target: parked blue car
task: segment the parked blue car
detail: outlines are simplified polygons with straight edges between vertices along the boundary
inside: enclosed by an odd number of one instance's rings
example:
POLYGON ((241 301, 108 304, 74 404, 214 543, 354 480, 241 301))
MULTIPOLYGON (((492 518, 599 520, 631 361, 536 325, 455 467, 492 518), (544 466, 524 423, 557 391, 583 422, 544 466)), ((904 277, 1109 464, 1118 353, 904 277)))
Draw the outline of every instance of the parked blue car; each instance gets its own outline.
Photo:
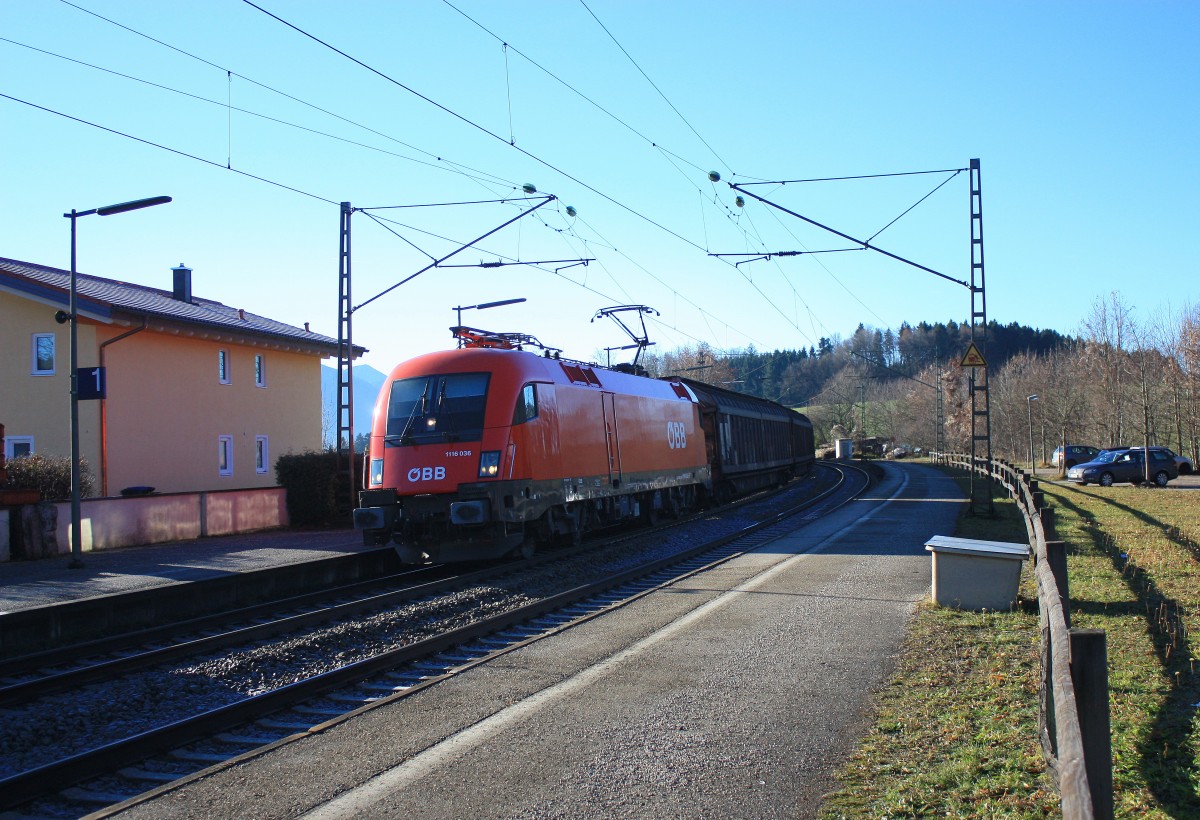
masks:
MULTIPOLYGON (((1128 482, 1136 485, 1145 481, 1146 471, 1143 451, 1134 449, 1124 450, 1110 450, 1103 452, 1092 461, 1077 465, 1066 472, 1068 480, 1084 485, 1094 483, 1107 487, 1115 483, 1128 482)), ((1170 480, 1178 477, 1178 470, 1174 459, 1161 450, 1152 448, 1150 452, 1150 480, 1158 486, 1166 486, 1170 480)))

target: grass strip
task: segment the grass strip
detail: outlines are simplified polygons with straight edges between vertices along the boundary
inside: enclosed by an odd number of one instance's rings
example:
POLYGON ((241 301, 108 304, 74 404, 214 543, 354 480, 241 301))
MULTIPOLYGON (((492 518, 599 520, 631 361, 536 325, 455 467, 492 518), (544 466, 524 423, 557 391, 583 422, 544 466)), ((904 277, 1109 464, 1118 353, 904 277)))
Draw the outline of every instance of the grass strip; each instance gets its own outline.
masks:
POLYGON ((1125 485, 1105 488, 1058 484, 1045 487, 1048 502, 1054 505, 1058 537, 1067 542, 1074 626, 1103 629, 1107 634, 1115 812, 1118 817, 1200 817, 1200 767, 1196 753, 1200 742, 1200 670, 1194 636, 1200 622, 1200 493, 1194 490, 1142 488, 1125 485))
MULTIPOLYGON (((1200 816, 1200 669, 1193 637, 1200 625, 1200 490, 1129 487, 1096 488, 1046 482, 1041 485, 1055 511, 1057 536, 1067 544, 1073 626, 1105 630, 1108 647, 1115 814, 1119 817, 1175 818, 1200 816)), ((876 723, 836 776, 841 786, 825 798, 820 817, 1059 817, 1059 803, 1037 743, 1038 633, 1035 584, 1028 563, 1022 573, 1019 607, 1010 613, 970 613, 936 608, 928 601, 918 607, 891 680, 876 696, 876 723)), ((1025 541, 1025 532, 1014 503, 998 500, 996 519, 963 517, 956 535, 994 540, 1025 541)))

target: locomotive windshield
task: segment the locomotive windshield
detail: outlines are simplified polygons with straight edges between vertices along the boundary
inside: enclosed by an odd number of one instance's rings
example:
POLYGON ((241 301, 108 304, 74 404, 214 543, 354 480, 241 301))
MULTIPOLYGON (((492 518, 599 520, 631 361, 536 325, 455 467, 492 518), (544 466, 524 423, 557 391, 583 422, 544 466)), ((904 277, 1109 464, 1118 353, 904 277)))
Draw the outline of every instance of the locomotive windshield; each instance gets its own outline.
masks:
POLYGON ((438 375, 398 380, 392 383, 389 399, 385 442, 393 446, 438 442, 478 440, 482 438, 489 374, 485 373, 438 375))

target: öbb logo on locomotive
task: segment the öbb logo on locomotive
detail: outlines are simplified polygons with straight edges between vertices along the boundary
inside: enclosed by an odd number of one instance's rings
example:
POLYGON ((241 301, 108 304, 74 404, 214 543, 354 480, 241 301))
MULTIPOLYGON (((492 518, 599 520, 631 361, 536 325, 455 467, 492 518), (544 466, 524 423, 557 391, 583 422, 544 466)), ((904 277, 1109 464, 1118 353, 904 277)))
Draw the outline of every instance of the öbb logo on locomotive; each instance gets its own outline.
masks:
POLYGON ((393 367, 376 403, 364 485, 353 520, 368 544, 392 543, 405 563, 469 561, 527 554, 556 543, 575 543, 586 534, 620 523, 647 522, 720 503, 737 496, 811 474, 814 464, 812 424, 805 416, 778 403, 677 376, 654 378, 635 367, 604 367, 504 346, 473 344, 416 357, 393 367))
POLYGON ((667 422, 667 438, 670 449, 686 449, 687 445, 687 440, 686 425, 682 422, 667 422))

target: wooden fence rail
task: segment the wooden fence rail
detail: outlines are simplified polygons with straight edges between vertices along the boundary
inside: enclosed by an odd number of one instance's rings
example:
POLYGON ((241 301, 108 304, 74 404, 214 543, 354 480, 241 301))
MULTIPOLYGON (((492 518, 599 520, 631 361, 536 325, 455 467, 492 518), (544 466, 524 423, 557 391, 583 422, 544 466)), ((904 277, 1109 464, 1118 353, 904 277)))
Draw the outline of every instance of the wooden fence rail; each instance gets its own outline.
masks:
POLYGON ((1091 818, 1107 820, 1113 816, 1113 805, 1105 633, 1101 630, 1071 629, 1065 551, 1063 543, 1054 538, 1053 516, 1036 481, 1004 461, 991 461, 962 454, 935 453, 936 462, 965 469, 1003 486, 1022 512, 1033 557, 1038 591, 1041 634, 1042 666, 1040 717, 1040 739, 1049 769, 1058 786, 1063 816, 1068 820, 1091 818))

